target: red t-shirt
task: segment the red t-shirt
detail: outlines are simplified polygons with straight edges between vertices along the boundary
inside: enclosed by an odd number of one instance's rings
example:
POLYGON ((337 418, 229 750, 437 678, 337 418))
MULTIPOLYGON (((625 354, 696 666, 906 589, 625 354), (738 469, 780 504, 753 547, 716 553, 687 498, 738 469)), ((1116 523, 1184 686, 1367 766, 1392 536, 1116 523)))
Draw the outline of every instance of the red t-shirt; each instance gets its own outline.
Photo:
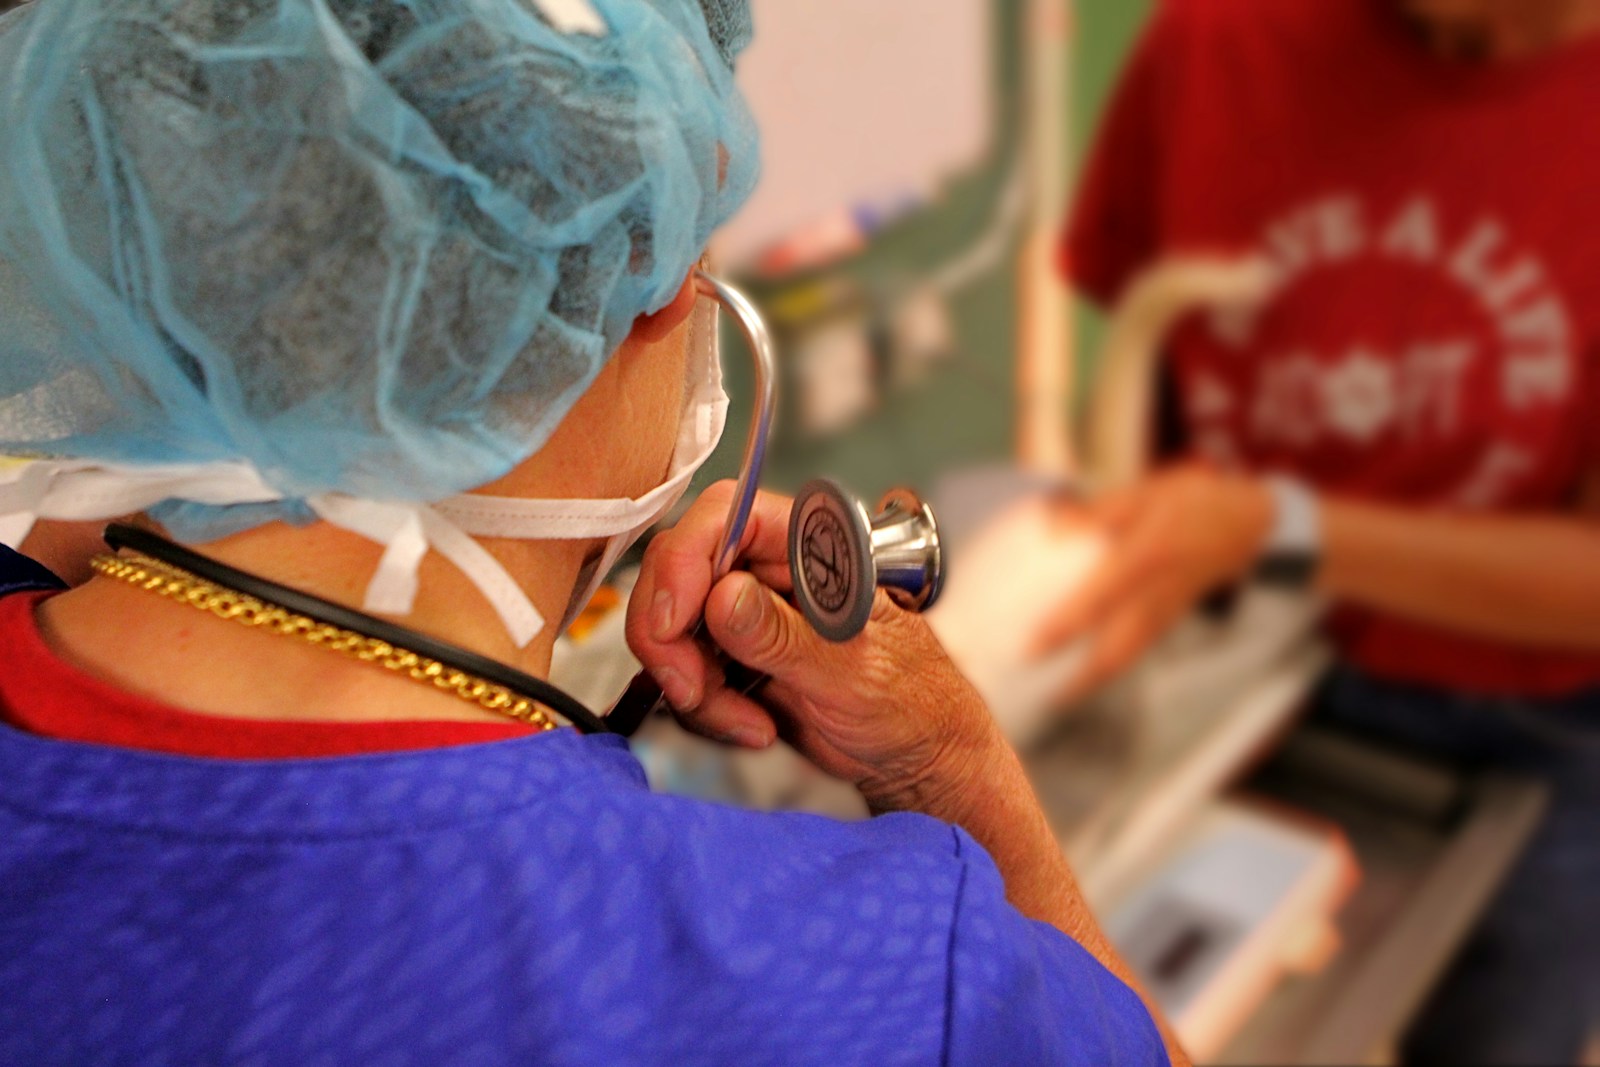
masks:
MULTIPOLYGON (((1189 446, 1226 466, 1293 472, 1334 493, 1432 508, 1530 514, 1571 510, 1587 473, 1600 468, 1600 113, 1600 39, 1588 39, 1525 62, 1475 66, 1435 58, 1416 41, 1389 0, 1165 0, 1137 50, 1102 131, 1063 251, 1064 267, 1089 296, 1111 304, 1134 274, 1160 257, 1179 252, 1259 252, 1275 265, 1278 283, 1262 312, 1251 316, 1196 316, 1177 331, 1168 352, 1189 446)), ((1469 691, 1532 696, 1553 695, 1600 684, 1600 657, 1490 643, 1403 619, 1344 608, 1332 625, 1348 659, 1380 676, 1469 691)))
POLYGON ((424 749, 496 741, 529 735, 534 729, 516 722, 397 721, 365 723, 277 721, 226 718, 184 711, 123 691, 94 677, 61 659, 46 645, 35 620, 34 607, 50 593, 28 593, 0 598, 0 720, 38 736, 193 756, 224 758, 299 758, 424 749))

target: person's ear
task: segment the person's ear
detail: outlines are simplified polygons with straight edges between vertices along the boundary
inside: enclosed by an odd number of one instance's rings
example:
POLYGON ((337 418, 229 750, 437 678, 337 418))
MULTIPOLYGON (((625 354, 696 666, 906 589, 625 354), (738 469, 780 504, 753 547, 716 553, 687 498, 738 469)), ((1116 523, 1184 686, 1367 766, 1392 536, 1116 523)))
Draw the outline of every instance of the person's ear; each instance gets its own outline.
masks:
POLYGON ((693 311, 698 295, 692 270, 674 297, 668 304, 655 312, 639 316, 634 322, 631 335, 634 339, 649 343, 659 342, 667 337, 685 321, 693 311))

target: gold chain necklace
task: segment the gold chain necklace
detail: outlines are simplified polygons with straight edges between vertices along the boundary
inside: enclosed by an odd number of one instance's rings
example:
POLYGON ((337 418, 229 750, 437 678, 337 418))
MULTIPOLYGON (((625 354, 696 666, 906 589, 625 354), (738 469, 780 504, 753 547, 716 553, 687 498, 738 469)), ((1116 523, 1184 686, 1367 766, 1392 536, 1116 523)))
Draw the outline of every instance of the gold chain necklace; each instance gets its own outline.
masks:
POLYGON ((465 701, 547 732, 558 725, 538 703, 501 686, 391 643, 312 619, 254 597, 225 587, 137 552, 125 557, 107 554, 95 556, 90 564, 98 574, 153 593, 221 618, 263 631, 296 638, 452 694, 465 701))

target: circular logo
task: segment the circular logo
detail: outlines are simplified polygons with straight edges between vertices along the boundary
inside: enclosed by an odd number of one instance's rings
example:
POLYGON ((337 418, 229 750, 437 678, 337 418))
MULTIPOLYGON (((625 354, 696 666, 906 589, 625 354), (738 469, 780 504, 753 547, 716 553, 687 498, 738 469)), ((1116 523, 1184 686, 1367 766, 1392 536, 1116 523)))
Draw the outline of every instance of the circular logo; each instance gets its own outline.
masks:
POLYGON ((818 507, 807 515, 802 524, 800 541, 802 569, 811 597, 817 606, 827 613, 837 612, 847 603, 855 587, 855 566, 846 529, 838 517, 825 507, 818 507))

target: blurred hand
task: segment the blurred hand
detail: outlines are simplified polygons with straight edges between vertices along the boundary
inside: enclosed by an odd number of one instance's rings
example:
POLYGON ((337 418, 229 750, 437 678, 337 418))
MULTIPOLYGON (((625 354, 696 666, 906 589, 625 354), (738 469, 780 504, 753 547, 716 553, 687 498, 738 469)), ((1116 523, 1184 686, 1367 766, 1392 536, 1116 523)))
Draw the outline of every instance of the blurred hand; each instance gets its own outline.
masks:
POLYGON ((713 557, 721 538, 732 489, 730 482, 709 488, 674 528, 657 536, 647 552, 628 611, 627 636, 631 647, 664 691, 682 725, 696 733, 749 748, 764 748, 780 735, 820 768, 857 786, 875 811, 916 810, 937 814, 950 794, 975 785, 1004 744, 982 699, 949 660, 921 617, 899 608, 880 590, 865 632, 839 645, 823 639, 784 598, 792 589, 786 556, 790 500, 764 493, 758 497, 740 554, 744 568, 711 585, 713 557), (714 654, 692 634, 703 613, 710 639, 736 661, 771 677, 757 693, 746 696, 728 687, 714 654))
POLYGON ((1086 693, 1124 670, 1210 592, 1249 573, 1272 523, 1272 496, 1259 482, 1196 464, 1167 469, 1132 488, 1063 512, 1062 524, 1097 529, 1110 547, 1107 556, 1082 586, 1070 592, 1038 634, 1033 652, 1042 656, 1083 638, 1091 641, 1088 659, 1072 686, 1075 693, 1086 693))

